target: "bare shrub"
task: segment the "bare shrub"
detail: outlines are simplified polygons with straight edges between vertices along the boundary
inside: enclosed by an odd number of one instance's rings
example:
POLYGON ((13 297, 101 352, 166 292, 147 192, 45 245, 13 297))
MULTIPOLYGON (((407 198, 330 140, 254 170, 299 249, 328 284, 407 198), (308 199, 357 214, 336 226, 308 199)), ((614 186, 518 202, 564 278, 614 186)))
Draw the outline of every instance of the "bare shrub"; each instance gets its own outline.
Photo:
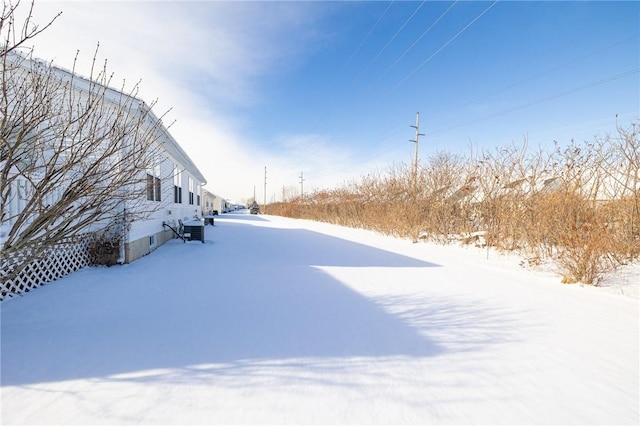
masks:
POLYGON ((95 235, 89 240, 88 250, 90 262, 91 265, 99 265, 112 266, 117 264, 120 256, 120 250, 121 238, 117 235, 95 235))
POLYGON ((602 206, 607 212, 607 216, 611 222, 611 230, 616 236, 615 240, 620 244, 616 252, 624 253, 628 258, 636 258, 640 256, 640 127, 637 123, 633 123, 626 128, 617 123, 617 136, 608 136, 602 139, 596 139, 597 155, 600 162, 604 181, 602 190, 603 198, 608 201, 602 206))
POLYGON ((637 259, 640 255, 640 154, 639 127, 634 124, 628 127, 617 126, 617 135, 562 147, 556 144, 553 149, 530 151, 527 142, 480 153, 477 157, 463 157, 444 152, 434 154, 414 173, 411 165, 395 164, 385 173, 372 173, 339 189, 320 191, 300 199, 278 204, 271 212, 292 217, 302 217, 355 227, 367 228, 391 235, 418 240, 477 242, 479 234, 483 236, 487 244, 497 249, 521 253, 529 264, 540 264, 544 258, 554 260, 562 272, 564 282, 598 283, 606 273, 621 264, 637 259))
POLYGON ((547 219, 546 223, 549 232, 548 243, 554 247, 557 255, 557 263, 563 271, 563 283, 581 282, 587 284, 597 284, 602 275, 616 265, 610 255, 612 247, 609 231, 606 221, 597 207, 592 206, 588 201, 574 193, 559 193, 547 197, 547 219))

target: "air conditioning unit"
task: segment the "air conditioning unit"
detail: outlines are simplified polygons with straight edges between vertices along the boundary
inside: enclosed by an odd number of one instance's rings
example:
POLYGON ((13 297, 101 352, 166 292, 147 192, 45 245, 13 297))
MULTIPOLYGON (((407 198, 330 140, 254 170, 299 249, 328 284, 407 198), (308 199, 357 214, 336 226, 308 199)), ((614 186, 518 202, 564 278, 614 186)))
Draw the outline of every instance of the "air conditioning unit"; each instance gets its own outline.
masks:
POLYGON ((183 236, 185 240, 194 241, 201 241, 203 244, 205 241, 205 229, 204 222, 199 220, 192 220, 184 223, 183 228, 184 226, 183 236))

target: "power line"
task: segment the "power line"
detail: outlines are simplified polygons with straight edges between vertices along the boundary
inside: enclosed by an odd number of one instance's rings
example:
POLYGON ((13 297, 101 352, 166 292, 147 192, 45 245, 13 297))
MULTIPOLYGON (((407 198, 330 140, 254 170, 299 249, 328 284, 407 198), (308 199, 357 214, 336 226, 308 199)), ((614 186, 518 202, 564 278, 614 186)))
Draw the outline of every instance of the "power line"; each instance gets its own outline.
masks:
POLYGON ((495 0, 494 2, 485 9, 475 18, 451 38, 437 50, 428 58, 415 68, 405 77, 388 92, 390 93, 393 91, 425 65, 433 59, 437 54, 445 48, 463 33, 472 25, 477 21, 493 7, 499 0, 495 0))
POLYGON ((366 73, 373 64, 386 49, 395 39, 404 28, 414 17, 418 12, 424 5, 426 1, 422 1, 420 5, 416 9, 410 16, 402 25, 384 46, 370 62, 364 70, 360 73, 356 79, 352 84, 353 85, 358 82, 363 74, 366 73))
POLYGON ((640 68, 636 68, 599 80, 561 92, 542 98, 541 98, 510 108, 488 115, 472 120, 467 120, 462 124, 442 129, 434 132, 435 133, 439 133, 463 127, 469 124, 474 123, 505 114, 521 109, 558 98, 607 83, 618 79, 626 77, 640 72, 640 68))
POLYGON ((435 22, 414 41, 409 47, 379 76, 377 80, 378 80, 388 73, 391 69, 414 48, 416 44, 430 32, 448 13, 458 2, 460 0, 456 0, 441 14, 435 22))
POLYGON ((605 47, 591 52, 563 63, 554 67, 543 71, 509 85, 503 87, 499 89, 465 103, 452 108, 455 110, 462 108, 474 102, 476 102, 513 88, 542 76, 558 70, 566 66, 580 61, 619 45, 638 37, 638 32, 632 36, 623 39, 605 47))
POLYGON ((394 1, 391 1, 383 13, 378 19, 369 32, 365 37, 360 44, 356 49, 351 55, 345 63, 342 68, 343 71, 353 58, 360 50, 376 29, 378 25, 387 14, 391 7, 394 3, 394 1))

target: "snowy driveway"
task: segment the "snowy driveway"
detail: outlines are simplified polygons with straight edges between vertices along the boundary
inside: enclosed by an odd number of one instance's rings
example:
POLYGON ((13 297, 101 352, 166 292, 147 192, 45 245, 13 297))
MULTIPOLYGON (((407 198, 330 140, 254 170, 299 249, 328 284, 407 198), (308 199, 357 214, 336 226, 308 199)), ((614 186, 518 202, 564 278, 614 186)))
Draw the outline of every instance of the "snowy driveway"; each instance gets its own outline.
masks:
POLYGON ((2 302, 2 424, 30 423, 87 424, 212 424, 409 423, 418 424, 485 423, 638 424, 638 300, 593 289, 558 284, 558 277, 521 270, 514 260, 469 249, 418 244, 324 224, 273 217, 230 214, 217 218, 215 227, 206 227, 206 243, 172 241, 132 265, 108 268, 87 268, 20 298, 2 302))

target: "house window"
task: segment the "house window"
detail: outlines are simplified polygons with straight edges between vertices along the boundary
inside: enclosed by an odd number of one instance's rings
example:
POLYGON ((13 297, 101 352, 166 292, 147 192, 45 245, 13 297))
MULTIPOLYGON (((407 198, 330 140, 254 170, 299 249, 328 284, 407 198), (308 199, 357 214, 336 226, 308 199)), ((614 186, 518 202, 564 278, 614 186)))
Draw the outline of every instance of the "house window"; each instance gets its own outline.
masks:
POLYGON ((149 246, 151 247, 155 247, 156 245, 156 237, 155 235, 151 235, 150 237, 149 235, 149 246))
POLYGON ((146 184, 147 200, 152 201, 154 200, 154 178, 152 174, 147 173, 146 178, 146 184))
POLYGON ((197 205, 200 206, 201 200, 201 196, 199 195, 197 195, 197 205))
POLYGON ((160 165, 158 164, 151 169, 147 170, 146 183, 147 200, 152 201, 161 201, 161 188, 160 169, 160 165))
POLYGON ((175 164, 174 167, 174 203, 182 203, 182 185, 181 172, 177 164, 175 164))
POLYGON ((191 177, 188 178, 189 194, 189 204, 192 205, 194 204, 194 195, 195 183, 191 177))

